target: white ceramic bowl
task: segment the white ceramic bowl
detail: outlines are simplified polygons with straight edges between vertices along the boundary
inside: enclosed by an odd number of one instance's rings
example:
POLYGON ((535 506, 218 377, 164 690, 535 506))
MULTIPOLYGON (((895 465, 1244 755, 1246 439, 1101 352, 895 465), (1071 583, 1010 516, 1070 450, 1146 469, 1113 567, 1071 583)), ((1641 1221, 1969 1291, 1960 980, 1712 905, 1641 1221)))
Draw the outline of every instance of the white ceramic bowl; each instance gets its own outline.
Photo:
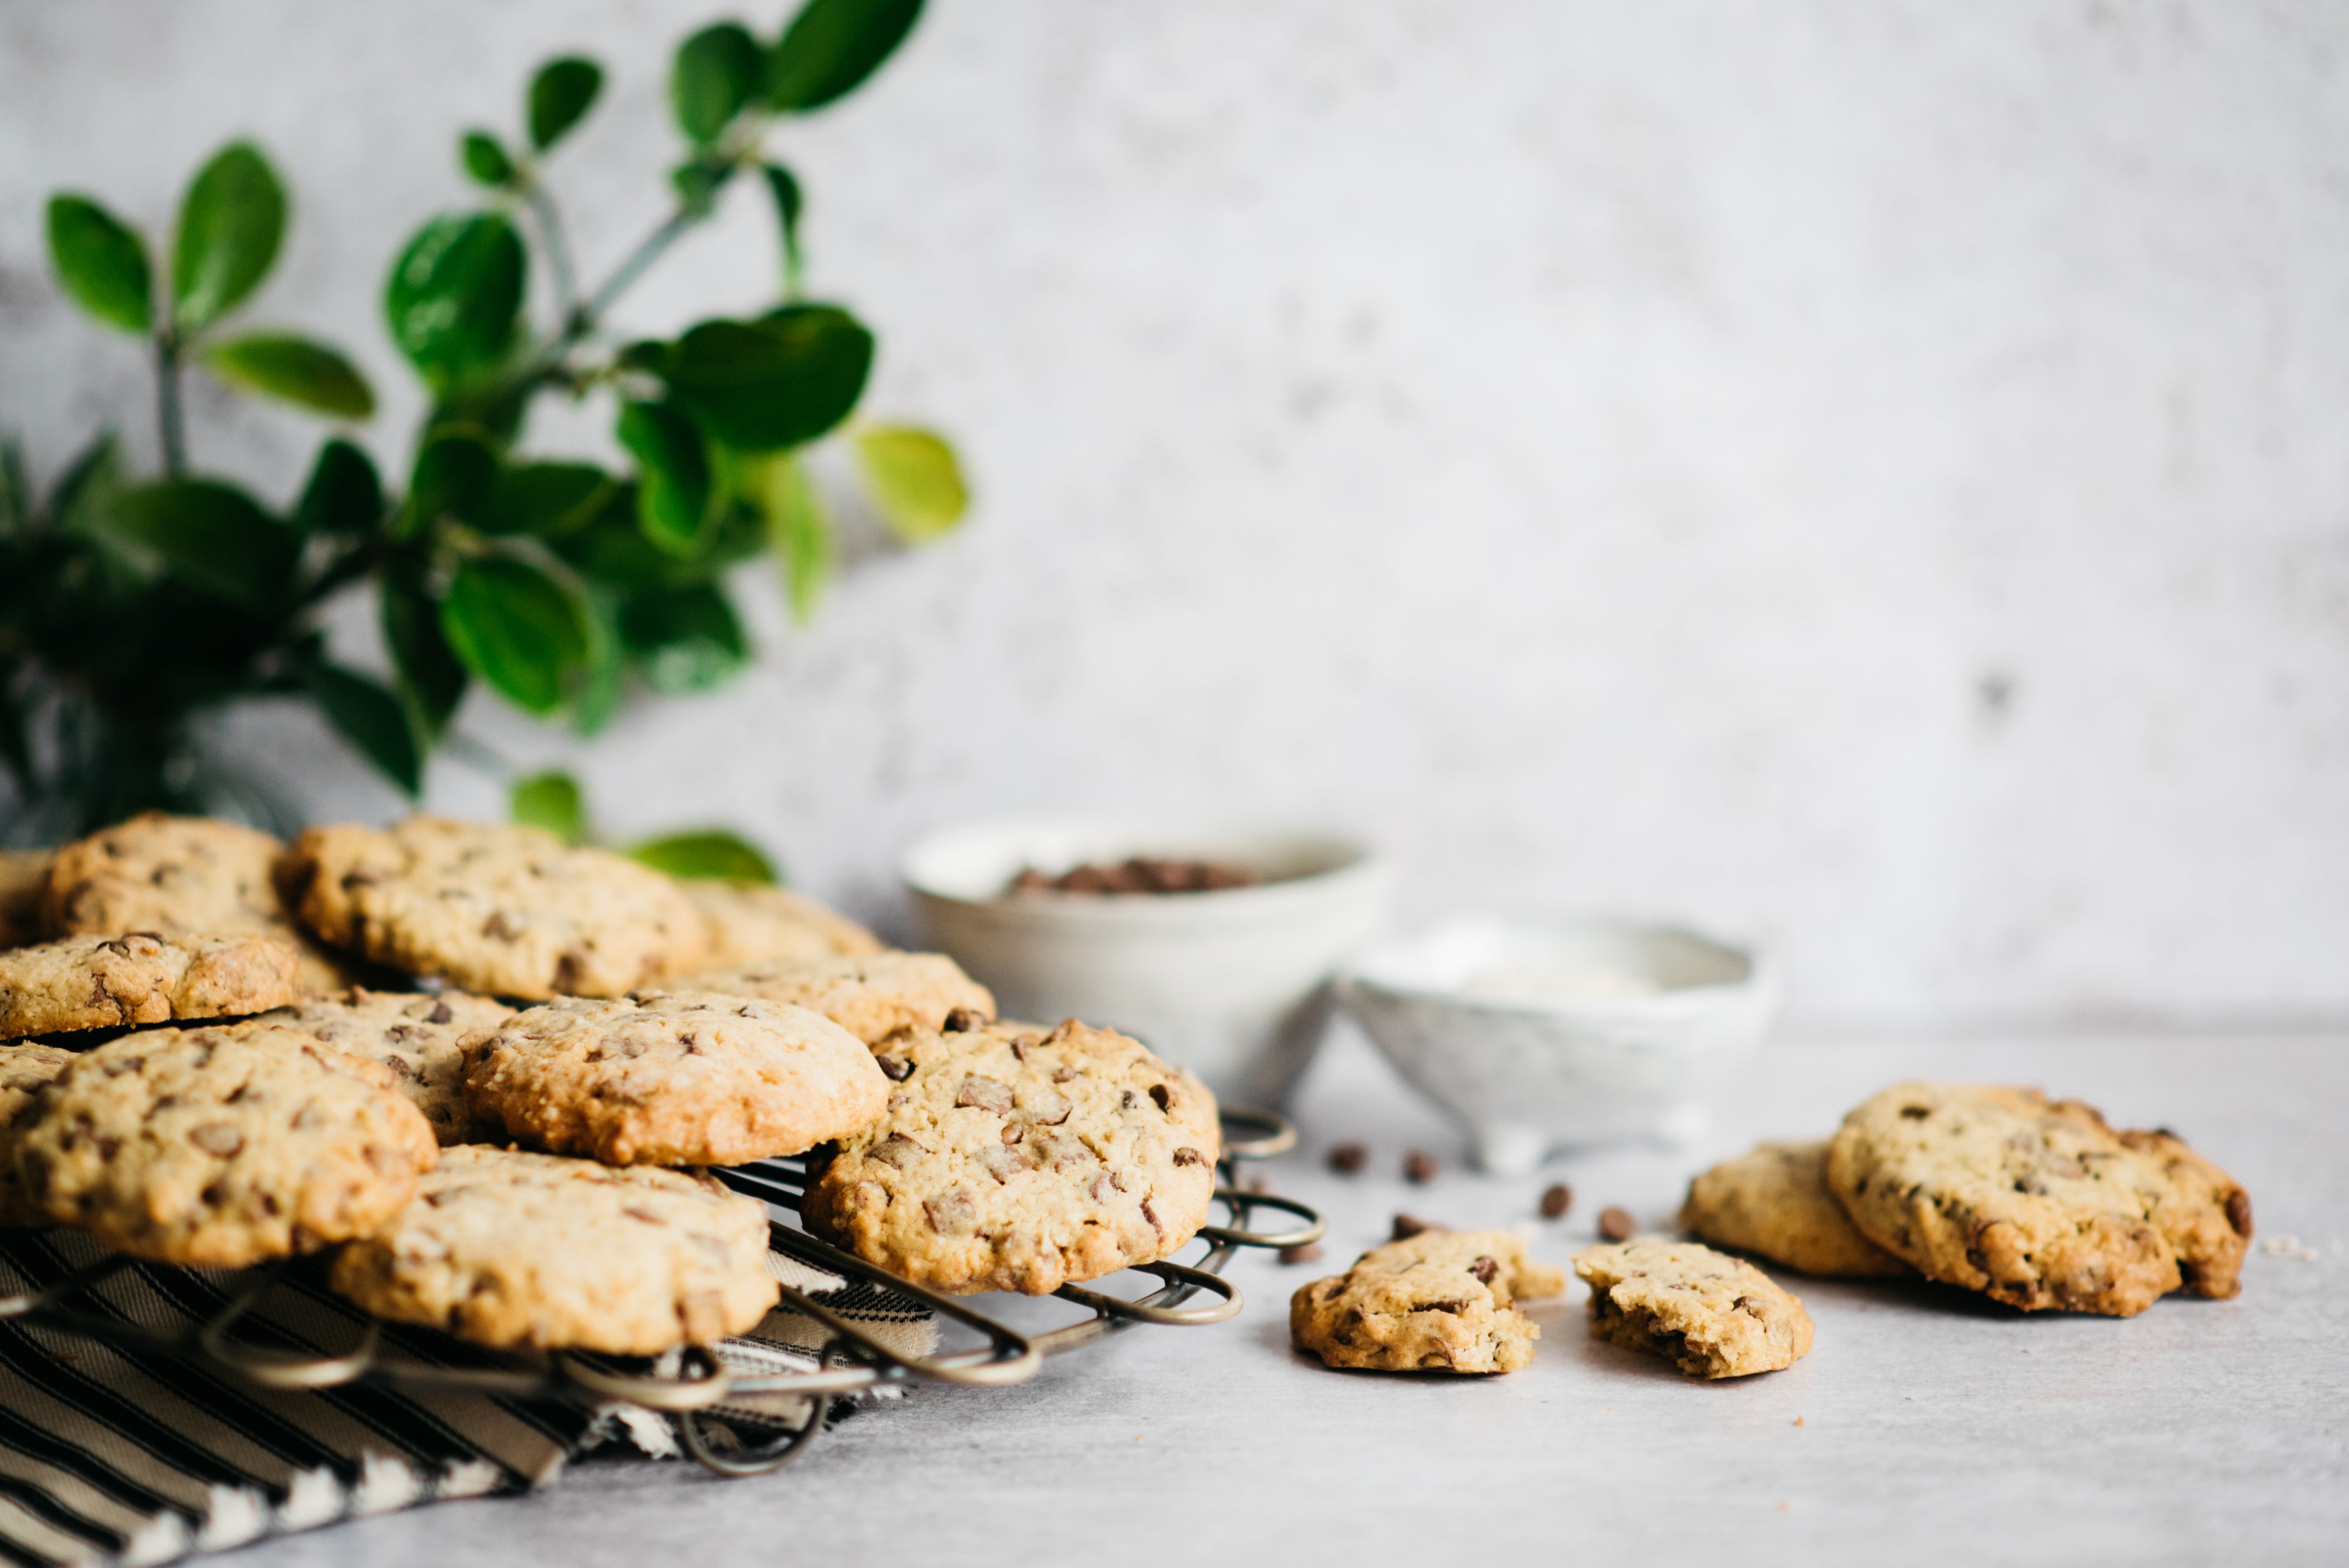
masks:
POLYGON ((1477 917, 1373 945, 1350 965, 1338 986, 1342 1002, 1403 1075, 1467 1127, 1481 1168, 1505 1176, 1530 1173, 1553 1148, 1643 1137, 1683 1144, 1702 1133, 1706 1121, 1705 1096, 1727 1067, 1757 1048, 1775 1011, 1775 976, 1754 953, 1676 928, 1603 921, 1477 917))
POLYGON ((903 857, 903 877, 931 941, 994 992, 1004 1016, 1051 1023, 1069 1016, 1133 1033, 1167 1059, 1195 1071, 1217 1096, 1237 1106, 1278 1106, 1308 1063, 1330 1012, 1329 978, 1340 961, 1371 934, 1383 913, 1392 880, 1387 866, 1360 843, 1326 834, 1027 819, 942 830, 916 843, 903 857), (1048 893, 1003 897, 1008 882, 1027 866, 1052 875, 1087 862, 1117 862, 1134 855, 1232 862, 1282 879, 1238 889, 1166 895, 1096 896, 1048 893))

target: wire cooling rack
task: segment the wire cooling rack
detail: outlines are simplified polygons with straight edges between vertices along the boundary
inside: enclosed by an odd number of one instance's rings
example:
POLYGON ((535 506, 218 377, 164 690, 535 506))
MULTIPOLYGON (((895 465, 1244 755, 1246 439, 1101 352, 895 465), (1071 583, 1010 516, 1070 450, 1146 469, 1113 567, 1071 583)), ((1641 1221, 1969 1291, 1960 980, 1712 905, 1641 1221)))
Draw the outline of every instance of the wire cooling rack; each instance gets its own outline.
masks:
MULTIPOLYGON (((1191 1264, 1164 1261, 1136 1266, 1161 1286, 1132 1299, 1067 1283, 1054 1294, 1084 1311, 1077 1321, 1042 1333, 1022 1333, 954 1298, 910 1282, 771 1217, 771 1248, 784 1258, 920 1303, 963 1343, 924 1355, 905 1355, 808 1293, 782 1284, 779 1308, 813 1321, 824 1334, 812 1367, 749 1372, 697 1345, 657 1361, 577 1352, 492 1354, 447 1339, 444 1355, 429 1361, 386 1346, 378 1322, 367 1321, 351 1348, 331 1355, 300 1355, 258 1345, 240 1333, 271 1292, 288 1282, 293 1270, 323 1268, 320 1259, 288 1259, 251 1271, 212 1319, 181 1332, 166 1332, 78 1308, 77 1300, 134 1262, 112 1254, 40 1289, 0 1299, 0 1315, 130 1350, 196 1358, 263 1388, 313 1391, 365 1385, 408 1392, 452 1391, 599 1406, 617 1401, 656 1412, 671 1425, 685 1453, 725 1477, 766 1473, 791 1460, 824 1429, 840 1398, 916 1381, 999 1387, 1032 1377, 1045 1357, 1067 1353, 1137 1326, 1188 1327, 1222 1322, 1241 1311, 1241 1293, 1220 1273, 1241 1248, 1282 1249, 1318 1241, 1326 1228, 1315 1211, 1295 1200, 1247 1189, 1241 1164, 1282 1154, 1296 1143, 1295 1129, 1277 1115, 1226 1108, 1216 1198, 1227 1222, 1201 1228, 1206 1252, 1191 1264), (1257 1230, 1259 1210, 1290 1221, 1284 1230, 1257 1230)), ((802 1157, 718 1170, 728 1185, 795 1218, 811 1175, 802 1157)))

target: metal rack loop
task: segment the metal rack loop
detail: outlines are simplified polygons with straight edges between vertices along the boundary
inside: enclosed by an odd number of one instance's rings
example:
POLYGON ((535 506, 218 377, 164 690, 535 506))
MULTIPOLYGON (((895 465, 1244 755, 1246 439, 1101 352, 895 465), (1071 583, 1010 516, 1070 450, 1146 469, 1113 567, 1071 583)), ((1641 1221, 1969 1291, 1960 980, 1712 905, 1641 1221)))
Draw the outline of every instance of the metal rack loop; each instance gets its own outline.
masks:
POLYGON ((1196 1268, 1163 1261, 1132 1265, 1134 1271, 1151 1274, 1164 1281, 1168 1288, 1133 1302, 1065 1283, 1054 1294, 1114 1318, 1168 1326, 1195 1326, 1224 1321, 1240 1313, 1245 1302, 1237 1287, 1217 1275, 1196 1268), (1216 1302, 1202 1307, 1183 1307, 1172 1304, 1202 1289, 1220 1298, 1216 1302))
POLYGON ((1245 1224, 1254 1219, 1248 1211, 1258 1205, 1307 1220, 1306 1226, 1284 1231, 1268 1232, 1212 1225, 1203 1226, 1198 1233, 1226 1245, 1277 1249, 1302 1246, 1319 1240, 1327 1231, 1327 1223, 1312 1210, 1300 1202, 1273 1195, 1226 1188, 1217 1189, 1213 1197, 1227 1205, 1245 1224))

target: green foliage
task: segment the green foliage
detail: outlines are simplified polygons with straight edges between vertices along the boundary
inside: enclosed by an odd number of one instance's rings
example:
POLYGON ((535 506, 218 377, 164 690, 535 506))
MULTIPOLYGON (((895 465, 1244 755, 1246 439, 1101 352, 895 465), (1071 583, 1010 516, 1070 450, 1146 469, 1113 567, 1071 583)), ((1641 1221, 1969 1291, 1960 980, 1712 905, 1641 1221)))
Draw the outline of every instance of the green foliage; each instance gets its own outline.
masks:
POLYGON ((586 813, 582 790, 574 777, 555 770, 525 777, 513 784, 509 796, 509 815, 514 822, 541 828, 571 844, 580 844, 587 838, 586 813))
POLYGON ((761 852, 742 838, 719 829, 674 835, 638 843, 626 850, 632 857, 674 877, 699 879, 718 879, 771 885, 780 880, 773 864, 761 852))
MULTIPOLYGON (((63 835, 147 805, 196 809, 223 786, 192 737, 201 713, 258 696, 302 699, 391 783, 413 795, 476 681, 523 710, 595 733, 636 686, 664 693, 701 691, 741 670, 753 650, 727 585, 733 570, 762 554, 776 559, 796 621, 807 621, 838 562, 830 515, 802 452, 845 429, 878 513, 908 543, 936 537, 963 514, 965 488, 950 449, 913 427, 852 425, 873 367, 873 333, 841 304, 801 300, 806 199, 797 179, 763 144, 786 118, 833 103, 870 78, 919 16, 919 0, 810 0, 771 43, 733 20, 701 27, 677 49, 667 84, 680 145, 660 220, 606 278, 581 280, 542 165, 600 100, 604 70, 578 56, 550 58, 528 81, 515 125, 463 131, 459 162, 485 205, 432 216, 399 249, 380 294, 389 338, 429 393, 423 422, 385 473, 352 438, 325 439, 297 494, 274 500, 186 463, 181 380, 192 361, 233 389, 335 421, 367 421, 378 400, 351 355, 297 327, 232 323, 264 285, 287 238, 287 190, 259 148, 239 141, 215 151, 191 180, 171 239, 168 298, 159 298, 153 254, 140 234, 86 194, 57 192, 46 212, 50 257, 62 291, 101 325, 148 338, 155 354, 163 473, 133 479, 111 434, 98 436, 41 493, 13 444, 0 439, 0 838, 63 835), (613 342, 605 314, 667 247, 709 217, 729 182, 746 173, 762 183, 776 215, 783 265, 780 296, 768 313, 698 322, 671 339, 613 342), (620 464, 534 455, 523 448, 529 410, 546 395, 608 400, 620 464), (353 588, 372 588, 389 677, 372 677, 326 653, 321 607, 353 588), (547 310, 530 308, 535 266, 547 310)), ((759 852, 723 834, 694 834, 641 847, 698 874, 771 877, 759 852)))

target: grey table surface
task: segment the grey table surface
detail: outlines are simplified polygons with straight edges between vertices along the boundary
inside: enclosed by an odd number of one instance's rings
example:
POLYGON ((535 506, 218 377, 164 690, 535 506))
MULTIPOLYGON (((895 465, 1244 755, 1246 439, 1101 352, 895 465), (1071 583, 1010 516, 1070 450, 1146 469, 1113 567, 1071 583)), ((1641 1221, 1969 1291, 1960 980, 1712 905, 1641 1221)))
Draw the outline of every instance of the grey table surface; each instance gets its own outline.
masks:
POLYGON ((1246 1256, 1233 1267, 1247 1310, 1213 1328, 1141 1330, 1061 1360, 1009 1391, 933 1389, 846 1422, 778 1475, 726 1482, 679 1463, 585 1462, 541 1494, 440 1505, 261 1544, 221 1559, 242 1567, 824 1562, 990 1564, 1138 1561, 1457 1561, 1493 1552, 1734 1551, 1747 1562, 2168 1563, 2349 1561, 2349 1035, 2218 1035, 1774 1044, 1723 1094, 1715 1134, 1693 1150, 1638 1149, 1559 1159, 1535 1179, 1491 1180, 1464 1170, 1462 1144, 1349 1033, 1340 1031, 1299 1093, 1300 1152, 1267 1168, 1274 1187, 1320 1206, 1331 1221, 1327 1270, 1246 1256), (1544 1334, 1530 1369, 1488 1380, 1331 1373, 1291 1353, 1285 1330, 1288 1293, 1383 1237, 1398 1208, 1453 1224, 1524 1226, 1538 1257, 1563 1262, 1609 1202, 1666 1225, 1690 1173, 1758 1137, 1823 1134, 1857 1100, 1902 1077, 2029 1081, 2099 1104, 2118 1125, 2172 1125, 2227 1166, 2253 1191, 2262 1240, 2295 1236, 2314 1260, 2254 1248, 2236 1301, 2168 1299, 2134 1320, 2014 1314, 1932 1287, 1822 1282, 1786 1276, 1816 1321, 1816 1349, 1783 1374, 1705 1385, 1586 1336, 1581 1292, 1530 1308, 1544 1334), (1347 1138, 1371 1145, 1371 1168, 1351 1179, 1330 1175, 1319 1157, 1347 1138), (1575 1188, 1574 1210, 1555 1224, 1536 1219, 1536 1195, 1553 1179, 1575 1188), (1444 1174, 1413 1188, 1397 1171, 1410 1146, 1438 1154, 1444 1174))

